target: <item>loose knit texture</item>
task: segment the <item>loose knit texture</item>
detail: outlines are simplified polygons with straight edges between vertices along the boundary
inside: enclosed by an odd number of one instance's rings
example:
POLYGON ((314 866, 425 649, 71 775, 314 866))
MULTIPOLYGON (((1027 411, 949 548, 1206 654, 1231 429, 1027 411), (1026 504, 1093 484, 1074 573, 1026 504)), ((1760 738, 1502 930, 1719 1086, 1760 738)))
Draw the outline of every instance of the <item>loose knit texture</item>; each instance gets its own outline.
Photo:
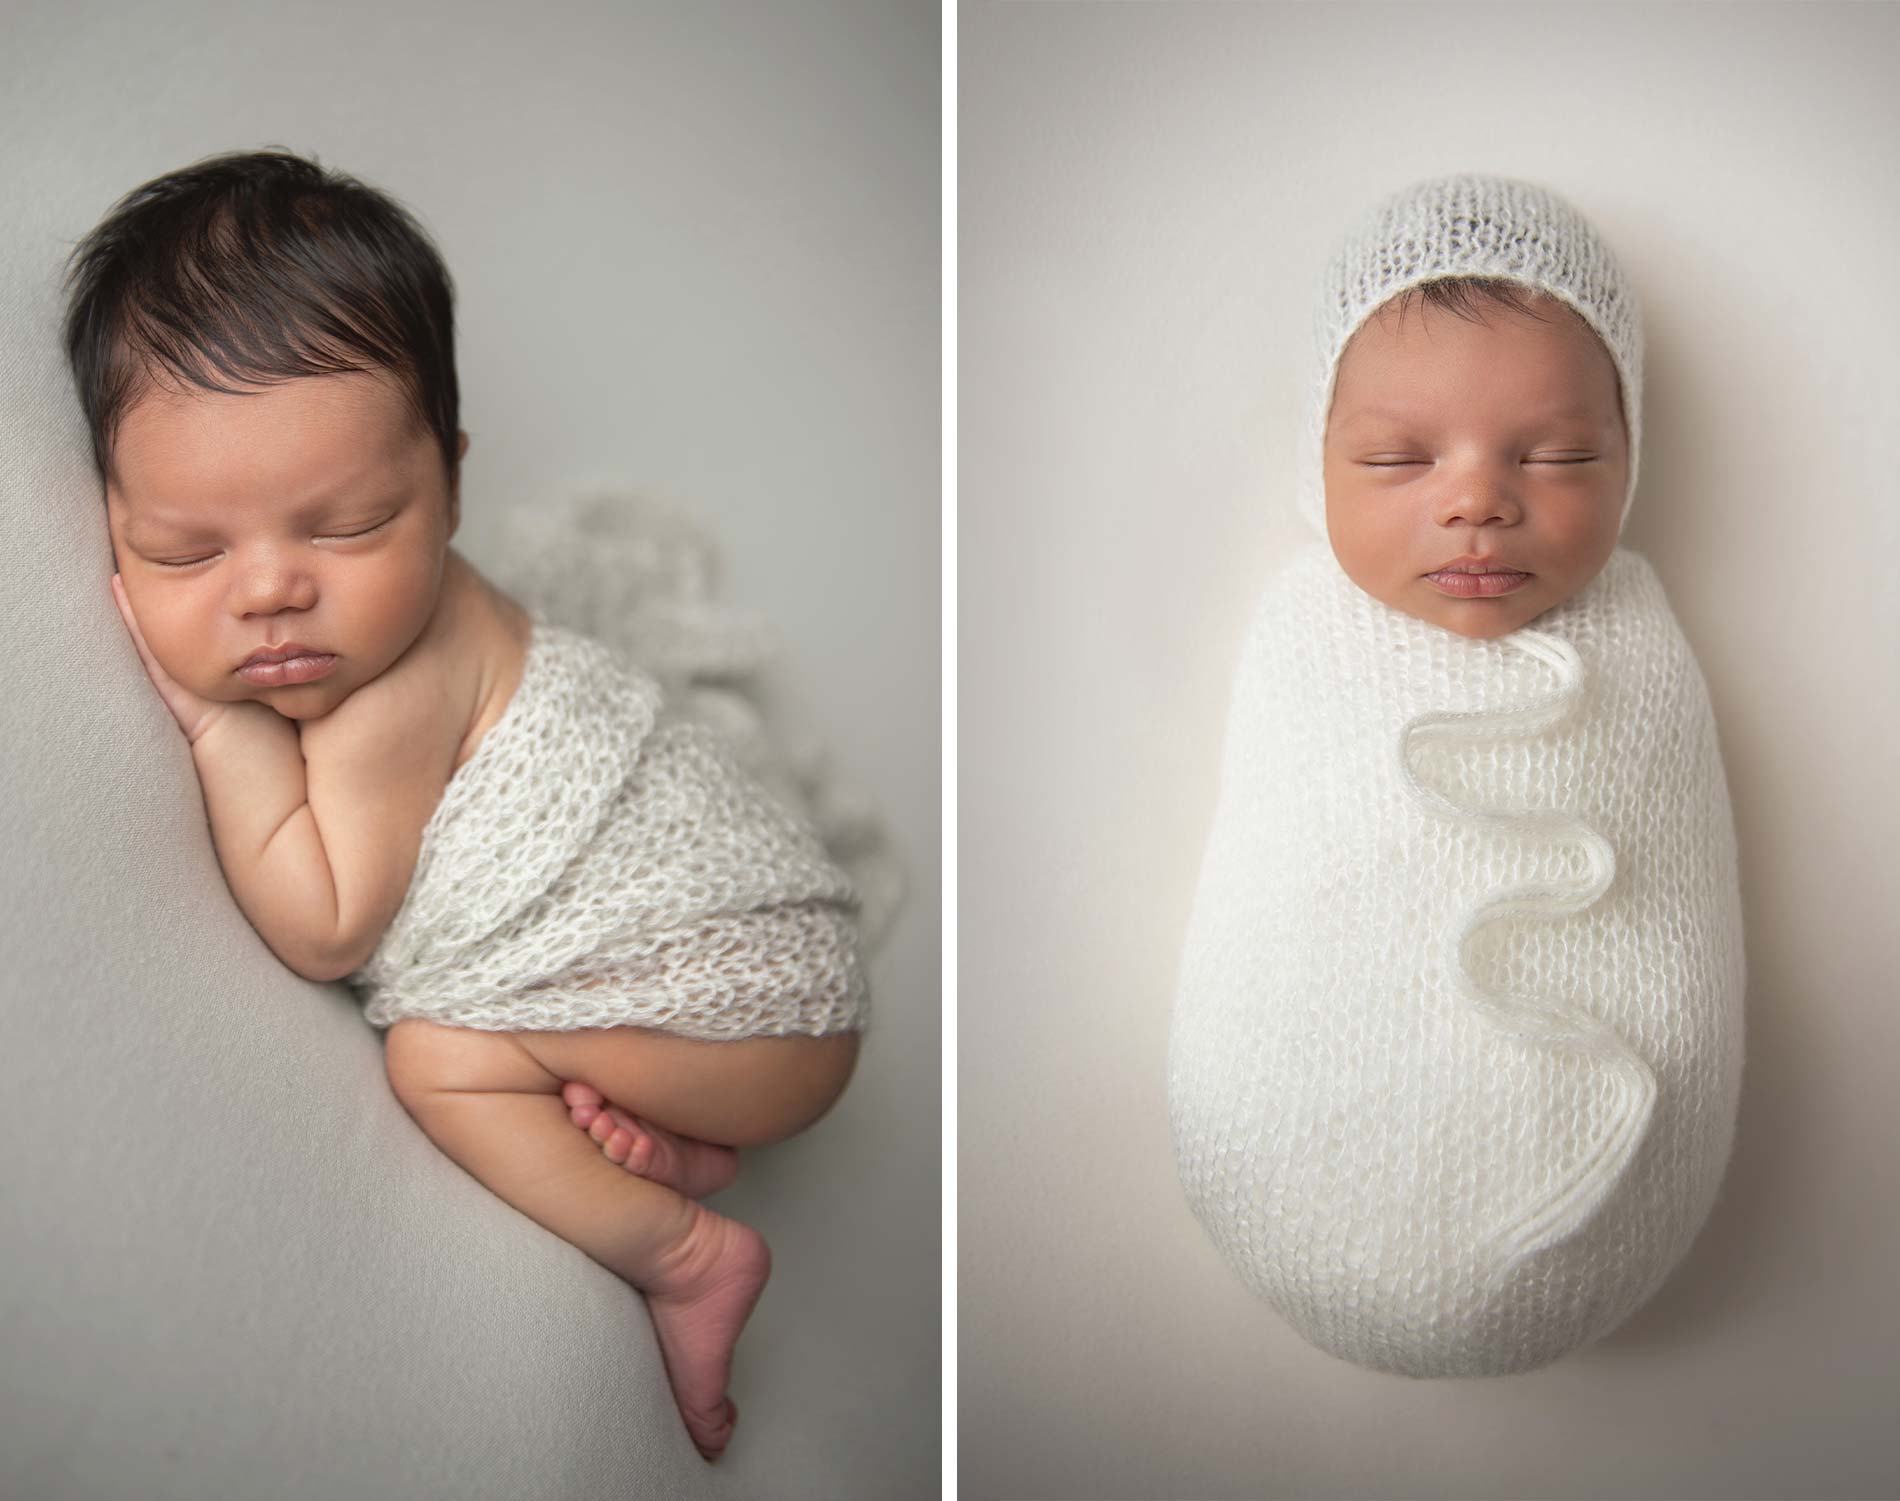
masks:
POLYGON ((679 512, 631 497, 597 496, 548 508, 490 576, 507 579, 534 622, 522 679, 502 716, 451 779, 423 834, 417 867, 404 903, 370 959, 347 978, 379 1028, 409 1015, 480 1030, 561 1030, 632 1023, 706 1040, 864 1030, 868 1013, 857 923, 861 897, 814 824, 811 803, 825 807, 840 850, 871 875, 880 897, 879 932, 897 906, 896 865, 877 816, 815 774, 811 756, 789 756, 768 731, 755 679, 770 633, 709 596, 710 545, 679 512), (549 602, 628 641, 646 659, 550 619, 549 602))
MULTIPOLYGON (((1622 548, 1586 590, 1497 641, 1475 641, 1386 606, 1351 582, 1326 544, 1312 545, 1267 588, 1236 677, 1219 800, 1186 941, 1170 1036, 1170 1098, 1176 1149, 1190 1204, 1244 1279, 1319 1347, 1372 1368, 1417 1376, 1502 1374, 1536 1367, 1610 1331, 1661 1284, 1711 1207, 1732 1141, 1742 1055, 1743 950, 1732 817, 1705 685, 1651 569, 1622 548)), ((1300 508, 1325 536, 1321 452, 1338 359, 1353 331, 1403 288, 1446 274, 1503 274, 1576 306, 1610 349, 1622 383, 1634 495, 1643 343, 1637 301, 1614 260, 1572 208, 1535 185, 1463 174, 1396 193, 1348 235, 1323 277, 1315 328, 1319 360, 1300 476, 1300 508)))
POLYGON ((1385 606, 1352 583, 1323 544, 1309 544, 1272 583, 1252 624, 1236 679, 1217 805, 1185 944, 1167 1061, 1175 1147, 1189 1201, 1225 1258, 1313 1344, 1360 1365, 1413 1376, 1494 1375, 1534 1368, 1609 1332, 1647 1299, 1686 1250, 1713 1203, 1732 1140, 1741 1071, 1743 960, 1733 827, 1705 685, 1648 563, 1622 548, 1586 589, 1539 620, 1576 650, 1576 664, 1458 635, 1385 606), (1454 739, 1406 731, 1449 713, 1511 718, 1522 708, 1556 702, 1563 712, 1525 716, 1517 733, 1454 739), (1526 808, 1524 816, 1493 822, 1475 809, 1526 808), (1552 1240, 1553 1221, 1578 1216, 1568 1239, 1552 1240))

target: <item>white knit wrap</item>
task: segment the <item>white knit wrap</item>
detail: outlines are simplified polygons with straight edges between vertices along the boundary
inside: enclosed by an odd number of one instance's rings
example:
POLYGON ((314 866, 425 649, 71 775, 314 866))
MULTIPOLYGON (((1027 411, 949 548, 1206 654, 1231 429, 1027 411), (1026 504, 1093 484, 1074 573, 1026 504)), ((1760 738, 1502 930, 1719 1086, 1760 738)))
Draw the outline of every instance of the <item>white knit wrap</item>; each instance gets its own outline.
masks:
POLYGON ((706 516, 661 497, 612 487, 563 494, 506 512, 499 543, 484 556, 483 573, 513 597, 541 611, 549 620, 603 641, 651 676, 663 690, 663 717, 703 723, 731 746, 741 766, 780 801, 809 821, 858 894, 860 943, 867 958, 882 949, 905 902, 905 863, 881 809, 859 783, 841 769, 806 707, 777 632, 764 619, 722 597, 723 554, 706 516))
POLYGON ((1325 544, 1308 544, 1273 581, 1252 623, 1234 686, 1218 803, 1185 944, 1167 1060, 1176 1151, 1191 1205, 1228 1261, 1313 1344, 1358 1364, 1414 1376, 1503 1374, 1539 1366, 1610 1331, 1649 1296, 1684 1253, 1712 1205, 1731 1146, 1742 1068, 1744 967, 1734 831, 1706 686, 1648 563, 1622 548, 1583 592, 1539 618, 1557 650, 1469 639, 1384 606, 1345 576, 1325 544))
POLYGON ((839 862, 849 860, 866 873, 877 896, 874 939, 881 936, 899 901, 899 871, 877 816, 839 789, 809 748, 791 749, 769 732, 758 673, 771 641, 762 625, 710 597, 711 545, 682 513, 633 496, 600 495, 552 505, 513 532, 512 547, 489 573, 527 606, 534 625, 520 686, 471 759, 455 772, 426 827, 406 900, 368 961, 346 978, 379 1028, 408 1016, 482 1030, 553 1030, 637 1024, 705 1040, 865 1029, 867 990, 860 959, 860 893, 839 862), (618 640, 615 645, 550 618, 555 609, 618 640), (834 838, 829 850, 813 809, 834 838))
MULTIPOLYGON (((1229 1263, 1312 1343, 1355 1364, 1412 1376, 1495 1375, 1535 1368, 1608 1333, 1648 1298, 1684 1253, 1714 1202, 1733 1137, 1742 1063, 1744 964, 1734 828, 1706 685, 1650 565, 1624 548, 1573 598, 1497 640, 1474 640, 1387 606, 1351 582, 1326 543, 1309 544, 1269 583, 1252 622, 1233 687, 1217 807, 1186 937, 1170 1032, 1169 1091, 1175 1150, 1190 1204, 1229 1263)), ((1328 268, 1319 327, 1333 362, 1362 318, 1420 272, 1510 274, 1568 299, 1615 341, 1635 457, 1641 345, 1634 298, 1581 220, 1529 185, 1459 176, 1407 191, 1375 216, 1392 245, 1362 227, 1328 268)), ((1323 404, 1307 452, 1302 507, 1325 495, 1318 470, 1323 404)), ((1315 395, 1330 404, 1332 368, 1315 395)))

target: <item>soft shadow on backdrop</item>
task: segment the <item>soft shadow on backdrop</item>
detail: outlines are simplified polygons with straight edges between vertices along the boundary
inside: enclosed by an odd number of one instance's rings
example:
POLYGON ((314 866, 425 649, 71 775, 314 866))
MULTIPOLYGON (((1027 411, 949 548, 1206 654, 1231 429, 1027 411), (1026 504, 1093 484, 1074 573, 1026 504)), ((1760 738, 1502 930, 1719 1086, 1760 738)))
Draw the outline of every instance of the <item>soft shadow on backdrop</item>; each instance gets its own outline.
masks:
POLYGON ((204 0, 159 7, 12 0, 0 52, 0 327, 0 734, 7 749, 0 812, 0 1249, 0 1493, 12 1497, 753 1496, 885 1498, 935 1488, 940 1453, 939 1172, 939 17, 927 3, 437 5, 411 0, 239 8, 204 0), (699 509, 726 542, 728 597, 776 625, 812 723, 890 822, 911 874, 908 909, 872 970, 874 1027, 850 1090, 813 1132, 756 1154, 720 1206, 760 1227, 776 1251, 775 1275, 737 1350, 738 1436, 716 1469, 699 1461, 675 1412, 642 1304, 610 1274, 491 1196, 422 1136, 387 1089, 379 1039, 344 988, 301 982, 268 952, 223 887, 188 749, 150 686, 111 600, 105 522, 58 341, 58 271, 68 249, 124 191, 202 156, 273 145, 315 157, 401 198, 438 241, 457 284, 462 425, 471 433, 457 546, 479 565, 506 509, 600 485, 646 490, 699 509))
POLYGON ((969 5, 960 18, 959 1284, 960 1476, 966 1497, 1891 1496, 1900 1465, 1891 1366, 1900 1330, 1900 1224, 1890 1160, 1900 1114, 1890 1075, 1900 1039, 1892 851, 1900 842, 1891 748, 1900 740, 1900 527, 1887 434, 1900 403, 1900 293, 1890 267, 1900 220, 1900 108, 1890 87, 1900 8, 1856 5, 969 5), (1495 1381, 1414 1382, 1357 1369, 1308 1347, 1228 1271, 1186 1208, 1169 1145, 1164 1051, 1177 959, 1213 804, 1229 686, 1246 620, 1266 578, 1310 533, 1294 509, 1294 443, 1305 399, 1312 287, 1337 236, 1380 196, 1424 177, 1463 169, 1530 177, 1569 197, 1604 234, 1639 286, 1649 335, 1642 479, 1623 543, 1653 563, 1710 685, 1738 826, 1749 966, 1748 1053, 1737 1141, 1722 1198, 1692 1251, 1654 1300, 1608 1339, 1542 1370, 1495 1381))

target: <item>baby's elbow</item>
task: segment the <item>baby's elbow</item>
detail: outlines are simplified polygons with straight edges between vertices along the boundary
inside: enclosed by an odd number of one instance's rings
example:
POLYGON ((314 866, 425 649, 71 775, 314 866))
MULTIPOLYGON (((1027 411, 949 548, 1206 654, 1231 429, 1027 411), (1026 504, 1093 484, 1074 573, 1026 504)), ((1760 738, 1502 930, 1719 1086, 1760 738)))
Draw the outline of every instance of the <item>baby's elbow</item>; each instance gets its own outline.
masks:
POLYGON ((359 968, 368 956, 367 951, 359 952, 361 945, 346 946, 330 943, 297 946, 288 952, 278 949, 278 956, 285 965, 302 978, 319 983, 328 983, 341 980, 359 968))
POLYGON ((340 981, 360 967, 359 962, 334 959, 297 970, 305 978, 317 982, 328 983, 340 981))

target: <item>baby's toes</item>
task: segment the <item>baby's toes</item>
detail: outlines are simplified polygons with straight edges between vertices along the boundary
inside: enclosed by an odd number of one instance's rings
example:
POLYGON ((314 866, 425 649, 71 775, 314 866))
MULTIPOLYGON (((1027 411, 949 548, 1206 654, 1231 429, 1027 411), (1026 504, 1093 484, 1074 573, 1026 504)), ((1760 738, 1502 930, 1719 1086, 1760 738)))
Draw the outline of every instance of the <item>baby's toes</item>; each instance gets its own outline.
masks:
POLYGON ((670 1163, 655 1135, 621 1109, 606 1103, 601 1095, 589 1086, 576 1082, 563 1087, 563 1098, 570 1108, 570 1116, 576 1125, 584 1129, 609 1160, 640 1176, 662 1178, 670 1163))
POLYGON ((634 1134, 640 1134, 641 1128, 637 1122, 629 1115, 618 1107, 609 1105, 605 1108, 605 1112, 616 1127, 626 1130, 634 1134))
POLYGON ((602 1096, 590 1086, 575 1080, 565 1085, 562 1091, 562 1098, 570 1110, 570 1118, 577 1127, 588 1129, 600 1115, 604 1101, 602 1096))
POLYGON ((588 1133, 600 1146, 604 1155, 617 1164, 624 1164, 637 1135, 618 1125, 607 1112, 603 1112, 593 1123, 588 1133))
POLYGON ((617 1108, 609 1107, 600 1120, 609 1123, 608 1134, 599 1138, 604 1153, 612 1160, 638 1176, 654 1176, 658 1158, 658 1145, 652 1133, 617 1108))
POLYGON ((656 1165, 657 1143, 653 1135, 618 1107, 608 1106, 605 1114, 614 1122, 616 1138, 623 1130, 630 1139, 626 1152, 616 1159, 631 1172, 643 1176, 651 1175, 656 1165))

